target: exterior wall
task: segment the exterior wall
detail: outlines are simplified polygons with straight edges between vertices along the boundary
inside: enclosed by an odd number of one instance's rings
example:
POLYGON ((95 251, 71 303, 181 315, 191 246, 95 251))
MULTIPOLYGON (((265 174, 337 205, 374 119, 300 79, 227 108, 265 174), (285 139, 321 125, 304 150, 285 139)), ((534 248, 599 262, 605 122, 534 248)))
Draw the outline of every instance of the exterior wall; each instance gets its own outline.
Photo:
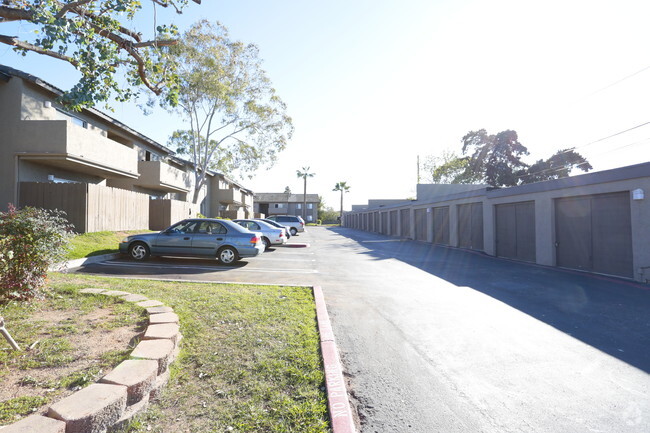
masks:
MULTIPOLYGON (((650 282, 650 204, 650 162, 634 166, 577 176, 570 178, 490 191, 482 190, 469 191, 446 197, 438 197, 428 201, 419 200, 408 206, 395 206, 381 210, 388 213, 388 223, 390 227, 397 227, 400 235, 406 237, 406 233, 401 233, 401 228, 407 228, 411 238, 414 238, 415 218, 415 210, 449 206, 449 246, 459 247, 458 212, 459 206, 470 203, 481 203, 483 223, 483 249, 486 254, 496 256, 496 226, 495 205, 534 201, 535 262, 542 265, 557 266, 555 229, 556 200, 560 198, 594 195, 621 192, 627 192, 630 196, 630 212, 632 239, 632 255, 634 279, 643 282, 650 282), (644 199, 632 200, 632 191, 638 189, 644 191, 644 199), (404 223, 400 220, 407 214, 410 221, 404 223), (401 212, 407 209, 411 212, 401 212)), ((364 209, 346 214, 345 225, 365 230, 369 230, 366 220, 376 209, 364 209)), ((431 212, 427 212, 428 241, 432 243, 431 222, 431 212)), ((390 235, 399 235, 391 231, 390 235)))

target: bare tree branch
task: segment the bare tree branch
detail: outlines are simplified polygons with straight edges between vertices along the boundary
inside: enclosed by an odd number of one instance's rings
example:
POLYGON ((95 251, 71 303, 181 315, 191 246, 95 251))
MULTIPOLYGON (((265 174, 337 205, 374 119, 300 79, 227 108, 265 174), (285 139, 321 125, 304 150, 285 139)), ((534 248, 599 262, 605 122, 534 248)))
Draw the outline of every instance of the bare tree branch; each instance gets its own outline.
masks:
POLYGON ((39 47, 24 41, 22 41, 12 36, 0 35, 0 43, 2 43, 24 49, 30 51, 56 58, 68 62, 74 66, 78 66, 78 62, 72 58, 68 56, 66 56, 54 51, 43 49, 39 47))
MULTIPOLYGON (((56 15, 55 18, 59 19, 63 17, 68 11, 76 10, 79 6, 89 3, 94 0, 79 0, 74 2, 65 4, 59 11, 56 15)), ((76 11, 74 12, 77 13, 76 11)))

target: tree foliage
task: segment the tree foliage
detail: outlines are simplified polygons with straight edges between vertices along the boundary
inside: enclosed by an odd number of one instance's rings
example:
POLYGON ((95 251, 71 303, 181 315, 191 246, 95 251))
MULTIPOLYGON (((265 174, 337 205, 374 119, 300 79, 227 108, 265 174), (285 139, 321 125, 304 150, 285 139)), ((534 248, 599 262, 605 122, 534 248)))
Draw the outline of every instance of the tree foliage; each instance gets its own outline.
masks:
MULTIPOLYGON (((129 22, 141 15, 142 5, 141 0, 3 0, 0 6, 0 25, 16 21, 33 24, 36 35, 31 41, 16 36, 0 35, 0 42, 11 46, 24 55, 31 52, 55 58, 70 63, 82 74, 79 82, 65 94, 62 102, 76 110, 93 105, 98 102, 107 102, 113 95, 117 101, 124 101, 133 97, 137 92, 136 88, 143 85, 157 95, 164 94, 169 103, 175 103, 177 94, 176 61, 168 55, 167 47, 174 44, 177 33, 175 26, 162 24, 156 26, 156 33, 151 40, 144 40, 140 31, 128 28, 129 22), (121 84, 117 78, 119 71, 123 72, 128 85, 121 84)), ((153 7, 171 7, 179 13, 189 0, 151 0, 153 7)), ((201 0, 191 0, 197 3, 201 0)))
POLYGON ((0 212, 0 298, 25 300, 38 296, 45 282, 48 268, 55 263, 64 261, 69 239, 72 235, 72 227, 65 218, 63 212, 28 207, 18 210, 10 204, 7 212, 0 212))
POLYGON ((484 182, 495 187, 508 187, 523 184, 568 177, 573 169, 577 168, 583 171, 588 171, 593 168, 586 159, 573 149, 566 149, 560 150, 546 160, 541 159, 530 165, 521 159, 529 154, 528 150, 519 140, 516 132, 512 130, 503 131, 493 135, 482 129, 477 131, 471 131, 462 138, 462 156, 458 156, 452 152, 445 152, 440 156, 429 157, 425 163, 425 172, 429 174, 432 183, 479 183, 484 182))
POLYGON ((530 183, 567 177, 574 168, 587 172, 593 168, 589 162, 581 155, 572 149, 564 149, 557 152, 549 158, 545 160, 539 159, 522 172, 518 173, 518 177, 520 178, 522 183, 530 183))
POLYGON ((351 188, 347 183, 346 181, 342 181, 336 183, 334 188, 333 191, 340 191, 341 195, 340 200, 340 217, 342 217, 343 213, 343 199, 344 193, 349 192, 350 188, 351 188))
POLYGON ((488 184, 494 186, 514 186, 519 183, 519 179, 515 173, 519 170, 525 169, 528 165, 520 159, 529 154, 528 149, 520 143, 516 132, 512 130, 503 131, 493 135, 487 134, 486 130, 482 129, 477 131, 471 131, 462 138, 462 153, 469 156, 468 170, 473 173, 480 173, 488 184))
POLYGON ((482 181, 482 175, 467 169, 469 165, 469 157, 459 157, 456 153, 449 151, 444 151, 441 155, 426 157, 423 163, 424 183, 453 184, 465 184, 478 183, 482 181))
POLYGON ((195 189, 193 201, 196 203, 200 189, 205 185, 207 173, 213 169, 231 175, 236 169, 240 175, 251 173, 263 165, 270 168, 292 135, 293 127, 291 119, 286 113, 286 106, 273 89, 270 81, 262 67, 258 48, 252 44, 247 45, 231 40, 225 27, 202 20, 191 27, 183 36, 179 44, 170 49, 180 65, 178 72, 180 81, 178 106, 170 109, 177 111, 189 125, 189 129, 176 131, 170 142, 180 155, 188 155, 196 168, 195 189))

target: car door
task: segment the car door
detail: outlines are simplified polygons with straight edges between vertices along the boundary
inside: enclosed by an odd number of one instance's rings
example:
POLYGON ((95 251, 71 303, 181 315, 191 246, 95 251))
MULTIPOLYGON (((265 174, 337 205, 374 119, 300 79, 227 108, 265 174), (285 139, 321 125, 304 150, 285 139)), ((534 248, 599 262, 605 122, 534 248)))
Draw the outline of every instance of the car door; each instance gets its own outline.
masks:
POLYGON ((158 255, 192 255, 192 240, 197 223, 196 221, 184 221, 172 226, 159 234, 156 238, 155 242, 152 246, 152 253, 158 255))
POLYGON ((193 237, 192 246, 192 251, 193 255, 215 257, 218 249, 226 242, 226 237, 228 232, 225 226, 215 221, 201 221, 198 224, 193 237))

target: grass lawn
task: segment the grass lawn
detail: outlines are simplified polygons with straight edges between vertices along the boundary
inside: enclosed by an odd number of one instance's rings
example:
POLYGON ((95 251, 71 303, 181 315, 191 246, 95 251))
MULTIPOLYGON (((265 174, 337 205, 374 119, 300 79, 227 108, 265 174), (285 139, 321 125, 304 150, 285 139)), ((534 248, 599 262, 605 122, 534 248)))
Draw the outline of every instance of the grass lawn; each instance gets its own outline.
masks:
POLYGON ((134 234, 150 232, 149 230, 140 230, 138 231, 106 232, 98 232, 81 234, 74 237, 70 243, 70 251, 67 257, 70 260, 98 255, 105 254, 115 253, 119 252, 119 244, 122 239, 130 234, 134 234))
POLYGON ((127 359, 133 347, 129 348, 130 340, 143 330, 146 323, 146 314, 142 308, 126 303, 118 303, 117 299, 109 297, 95 297, 79 294, 75 291, 59 287, 46 293, 44 299, 28 303, 10 302, 0 305, 0 314, 6 321, 6 327, 21 347, 21 351, 10 350, 9 344, 0 336, 0 425, 8 424, 39 410, 80 388, 95 382, 121 361, 127 359))
POLYGON ((160 400, 132 422, 127 431, 132 432, 287 432, 305 433, 329 432, 324 376, 320 352, 313 295, 310 289, 294 287, 230 285, 164 282, 145 280, 128 280, 54 273, 50 284, 60 290, 80 289, 86 287, 110 288, 141 294, 160 301, 173 308, 180 318, 183 337, 181 354, 171 368, 171 379, 160 400))

